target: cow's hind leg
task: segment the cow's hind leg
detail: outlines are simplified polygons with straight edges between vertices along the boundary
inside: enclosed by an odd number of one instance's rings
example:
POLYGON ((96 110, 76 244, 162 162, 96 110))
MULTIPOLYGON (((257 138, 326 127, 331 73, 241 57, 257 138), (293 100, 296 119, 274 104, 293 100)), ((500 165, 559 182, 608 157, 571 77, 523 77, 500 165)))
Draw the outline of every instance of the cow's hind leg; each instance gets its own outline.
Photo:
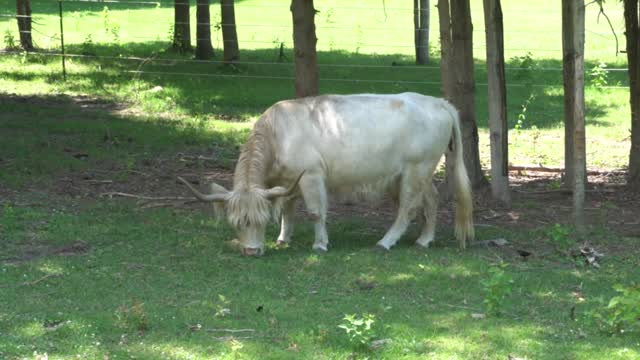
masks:
POLYGON ((328 251, 328 237, 326 227, 326 218, 328 205, 327 194, 323 178, 319 175, 309 175, 305 174, 300 181, 299 186, 303 196, 308 212, 313 219, 315 226, 315 240, 313 246, 313 250, 328 251))
POLYGON ((416 211, 422 203, 421 188, 422 181, 418 175, 417 177, 414 171, 410 171, 402 177, 399 187, 398 198, 398 211, 397 216, 393 224, 382 239, 378 241, 377 246, 388 250, 397 243, 400 238, 405 232, 416 211))
POLYGON ((295 198, 285 200, 283 205, 281 217, 281 230, 276 243, 277 246, 284 246, 291 242, 291 236, 293 232, 293 220, 295 208, 295 198))
POLYGON ((427 248, 434 239, 436 227, 437 210, 438 200, 438 195, 436 187, 432 184, 426 186, 423 196, 424 206, 424 219, 425 219, 420 237, 416 240, 416 245, 427 248))

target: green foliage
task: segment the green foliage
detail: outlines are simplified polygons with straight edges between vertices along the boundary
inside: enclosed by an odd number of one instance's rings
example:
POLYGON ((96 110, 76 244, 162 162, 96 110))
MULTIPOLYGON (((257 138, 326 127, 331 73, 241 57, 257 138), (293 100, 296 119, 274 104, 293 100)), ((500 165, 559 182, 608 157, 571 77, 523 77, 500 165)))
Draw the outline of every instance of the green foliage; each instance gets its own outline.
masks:
POLYGON ((15 38, 12 32, 8 29, 6 29, 4 34, 3 36, 3 40, 4 46, 6 50, 14 50, 18 48, 15 38))
POLYGON ((588 74, 589 82, 597 89, 601 90, 609 84, 608 75, 607 64, 601 61, 591 69, 588 74))
POLYGON ((3 236, 8 238, 8 234, 12 233, 16 229, 17 225, 16 216, 15 210, 11 204, 7 202, 4 204, 0 218, 0 240, 3 236))
POLYGON ((585 312, 585 316, 586 322, 604 332, 611 334, 621 334, 629 332, 636 332, 640 331, 640 285, 633 283, 628 286, 620 284, 616 284, 612 287, 619 295, 612 297, 606 305, 602 298, 597 300, 601 307, 585 312))
POLYGON ((566 254, 571 248, 575 246, 575 242, 570 235, 571 231, 569 227, 556 223, 551 228, 547 230, 547 236, 559 252, 566 254))
POLYGON ((360 317, 355 315, 356 314, 345 315, 343 319, 344 321, 338 327, 344 330, 350 343, 356 346, 366 346, 375 338, 376 334, 373 326, 375 322, 375 315, 366 313, 360 317))
POLYGON ((503 313, 503 309, 506 304, 507 303, 512 292, 513 282, 512 276, 505 271, 507 264, 501 262, 500 264, 493 266, 489 269, 489 277, 481 282, 483 286, 485 294, 484 303, 487 313, 499 316, 503 313))
POLYGON ((112 36, 114 41, 117 43, 120 41, 120 30, 121 26, 118 22, 117 18, 112 16, 108 7, 109 6, 104 6, 102 13, 103 24, 105 33, 106 33, 112 36))
POLYGON ((115 312, 116 321, 119 326, 126 329, 141 332, 146 331, 150 329, 150 322, 144 307, 144 303, 140 302, 135 302, 132 306, 122 305, 117 308, 115 312))
POLYGON ((80 48, 81 54, 85 55, 94 56, 97 54, 96 47, 93 41, 92 36, 91 34, 87 34, 84 41, 83 42, 80 46, 80 48))
POLYGON ((640 326, 640 285, 634 284, 627 286, 617 284, 612 287, 620 294, 611 299, 607 307, 608 315, 608 322, 616 332, 623 332, 627 329, 638 329, 640 326))
POLYGON ((524 55, 511 57, 509 61, 517 70, 515 77, 519 80, 523 81, 529 85, 536 77, 536 69, 540 67, 538 63, 531 52, 527 51, 524 55))

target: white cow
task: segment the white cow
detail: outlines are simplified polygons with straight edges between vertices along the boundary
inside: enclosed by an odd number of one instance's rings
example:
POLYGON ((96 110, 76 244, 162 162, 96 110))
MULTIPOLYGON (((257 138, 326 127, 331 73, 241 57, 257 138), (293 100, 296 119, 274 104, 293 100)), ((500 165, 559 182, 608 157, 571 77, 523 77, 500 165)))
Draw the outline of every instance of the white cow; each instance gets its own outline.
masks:
POLYGON ((330 95, 282 101, 272 106, 261 115, 242 150, 235 169, 233 190, 229 191, 218 185, 212 183, 212 193, 205 196, 181 178, 199 200, 224 203, 230 224, 235 227, 245 255, 261 255, 264 251, 265 228, 271 217, 272 209, 281 214, 281 231, 277 240, 279 245, 291 242, 294 205, 296 198, 302 197, 315 223, 315 239, 313 249, 327 252, 329 241, 326 228, 328 192, 336 194, 364 194, 366 198, 375 198, 389 192, 398 204, 398 212, 394 223, 377 245, 385 250, 394 246, 418 211, 422 211, 425 221, 416 245, 427 247, 434 240, 437 205, 437 194, 432 182, 433 173, 442 155, 447 152, 454 158, 453 175, 456 191, 455 235, 461 248, 474 236, 470 185, 463 161, 460 126, 456 109, 445 100, 415 93, 404 93, 392 95, 358 94, 354 95, 330 95))

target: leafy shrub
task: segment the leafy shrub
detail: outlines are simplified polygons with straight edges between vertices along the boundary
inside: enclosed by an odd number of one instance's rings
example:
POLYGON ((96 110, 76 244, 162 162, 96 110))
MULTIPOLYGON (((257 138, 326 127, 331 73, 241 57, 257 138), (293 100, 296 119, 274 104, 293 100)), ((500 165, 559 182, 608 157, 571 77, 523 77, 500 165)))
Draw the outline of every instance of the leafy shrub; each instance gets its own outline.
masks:
POLYGON ((357 346, 364 346, 370 343, 375 337, 375 331, 373 328, 375 321, 375 315, 364 313, 361 318, 355 315, 356 314, 347 315, 343 318, 344 322, 337 327, 344 329, 348 338, 350 343, 357 346))
POLYGON ((490 275, 488 279, 481 281, 485 291, 485 296, 484 303, 487 313, 498 316, 502 314, 502 310, 507 301, 509 296, 512 292, 513 281, 512 276, 505 271, 507 264, 502 263, 489 269, 490 275))

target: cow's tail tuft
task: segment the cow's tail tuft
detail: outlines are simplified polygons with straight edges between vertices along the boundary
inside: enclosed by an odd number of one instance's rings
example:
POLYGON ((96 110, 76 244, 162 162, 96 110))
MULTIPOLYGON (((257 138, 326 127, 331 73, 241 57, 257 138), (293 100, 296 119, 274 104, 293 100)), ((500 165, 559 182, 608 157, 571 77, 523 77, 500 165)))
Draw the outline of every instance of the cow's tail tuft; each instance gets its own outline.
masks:
POLYGON ((474 237, 473 208, 473 204, 470 181, 464 164, 462 138, 459 116, 457 111, 452 105, 447 104, 447 109, 452 117, 452 136, 449 156, 452 156, 453 170, 453 175, 451 179, 454 183, 456 204, 455 225, 454 233, 461 249, 465 249, 467 241, 472 241, 474 237))

